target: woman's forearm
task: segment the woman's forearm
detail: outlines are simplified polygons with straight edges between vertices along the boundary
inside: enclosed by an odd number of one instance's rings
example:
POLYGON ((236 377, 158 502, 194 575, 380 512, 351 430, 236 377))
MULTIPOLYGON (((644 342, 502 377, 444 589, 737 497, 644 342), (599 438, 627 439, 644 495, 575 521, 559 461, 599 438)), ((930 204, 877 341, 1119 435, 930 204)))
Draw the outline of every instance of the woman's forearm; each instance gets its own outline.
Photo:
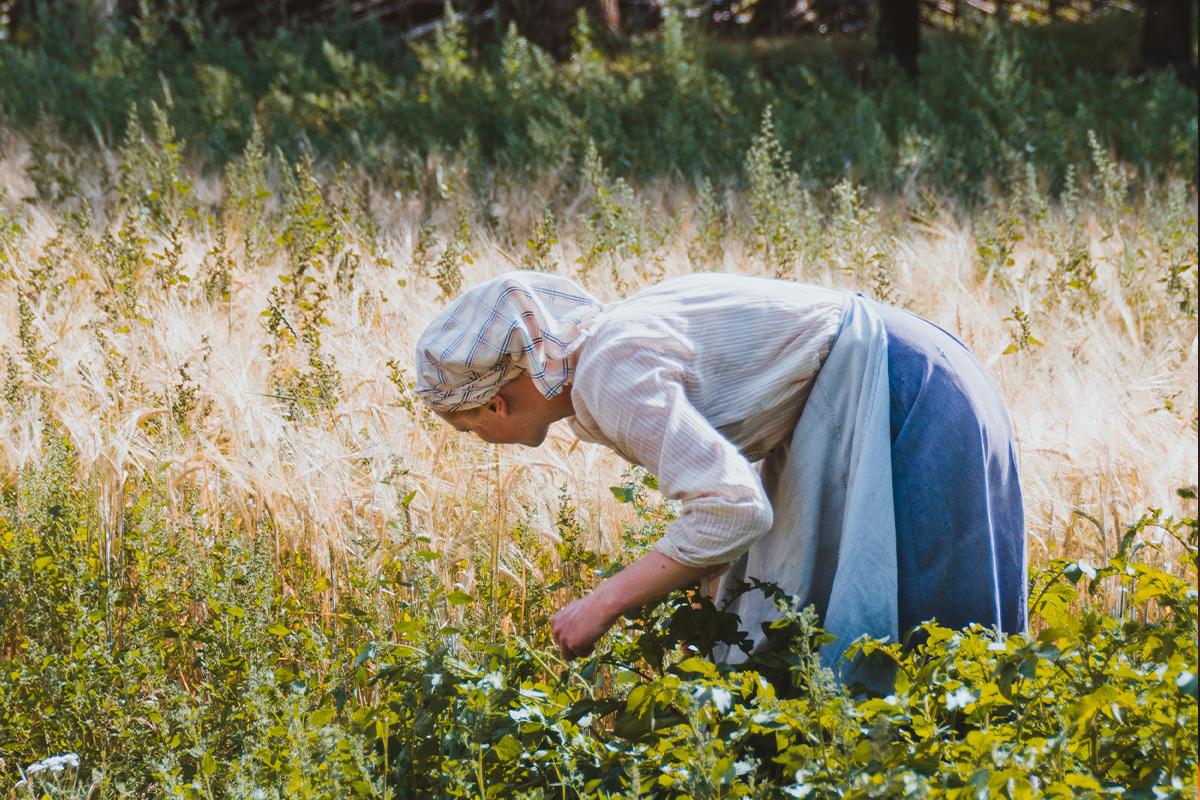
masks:
POLYGON ((651 550, 628 567, 599 586, 591 596, 612 619, 660 599, 673 590, 687 586, 714 572, 723 569, 724 565, 701 567, 687 566, 655 550, 651 550))
POLYGON ((621 572, 604 582, 592 594, 571 603, 555 614, 551 620, 552 634, 564 657, 569 660, 590 653, 596 641, 602 637, 621 615, 660 599, 673 590, 689 585, 704 576, 717 571, 722 567, 689 567, 655 550, 643 556, 621 572))

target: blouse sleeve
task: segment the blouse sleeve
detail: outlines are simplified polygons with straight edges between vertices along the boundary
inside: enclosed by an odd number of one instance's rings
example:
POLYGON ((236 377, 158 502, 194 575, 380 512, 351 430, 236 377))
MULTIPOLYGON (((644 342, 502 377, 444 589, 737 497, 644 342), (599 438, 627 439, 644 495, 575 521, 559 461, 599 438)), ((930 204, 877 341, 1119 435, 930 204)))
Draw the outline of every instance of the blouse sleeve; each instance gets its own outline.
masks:
POLYGON ((653 473, 664 496, 681 502, 681 512, 655 546, 657 550, 684 565, 699 567, 732 563, 769 530, 773 519, 772 510, 756 469, 689 403, 679 371, 668 357, 647 348, 622 348, 618 354, 610 347, 588 356, 586 368, 577 373, 572 396, 580 417, 586 417, 622 455, 653 473))

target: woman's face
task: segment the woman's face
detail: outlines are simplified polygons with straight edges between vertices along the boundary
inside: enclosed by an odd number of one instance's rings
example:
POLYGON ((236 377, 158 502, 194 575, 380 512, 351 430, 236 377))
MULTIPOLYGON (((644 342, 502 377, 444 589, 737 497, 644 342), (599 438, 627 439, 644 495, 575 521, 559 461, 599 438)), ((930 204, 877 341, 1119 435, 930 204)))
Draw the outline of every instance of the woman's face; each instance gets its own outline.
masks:
POLYGON ((485 442, 496 444, 520 444, 532 447, 538 446, 545 440, 550 423, 528 410, 515 410, 498 396, 484 406, 466 411, 439 415, 458 431, 473 433, 485 442))
POLYGON ((438 412, 441 417, 458 431, 473 433, 486 442, 497 444, 520 444, 535 448, 545 440, 550 426, 554 421, 574 414, 569 386, 553 399, 546 399, 534 385, 527 371, 521 371, 518 377, 505 384, 498 393, 482 406, 464 411, 446 413, 438 412))

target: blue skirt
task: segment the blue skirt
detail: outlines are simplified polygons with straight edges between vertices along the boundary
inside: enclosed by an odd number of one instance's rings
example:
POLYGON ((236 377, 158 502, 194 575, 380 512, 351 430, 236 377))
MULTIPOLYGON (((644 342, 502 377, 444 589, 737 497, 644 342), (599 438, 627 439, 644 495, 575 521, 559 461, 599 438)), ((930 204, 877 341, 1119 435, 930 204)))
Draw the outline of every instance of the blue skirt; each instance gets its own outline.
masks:
POLYGON ((1028 612, 1027 550, 1014 435, 1004 403, 992 381, 965 345, 936 325, 902 310, 871 302, 887 331, 893 494, 896 527, 899 629, 901 634, 933 617, 944 627, 959 628, 973 622, 1013 633, 1026 631, 1028 612))

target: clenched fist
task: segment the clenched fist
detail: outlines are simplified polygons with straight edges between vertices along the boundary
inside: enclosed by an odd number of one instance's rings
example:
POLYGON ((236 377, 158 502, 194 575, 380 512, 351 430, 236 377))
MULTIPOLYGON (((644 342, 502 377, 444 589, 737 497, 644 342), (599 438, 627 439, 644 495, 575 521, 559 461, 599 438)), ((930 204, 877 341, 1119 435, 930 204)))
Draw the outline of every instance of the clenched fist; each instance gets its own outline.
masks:
POLYGON ((563 658, 568 661, 589 655, 597 642, 612 626, 620 615, 663 597, 672 590, 688 585, 705 576, 720 570, 723 566, 692 567, 681 564, 655 550, 646 554, 622 571, 602 584, 590 596, 570 603, 551 618, 552 636, 559 647, 563 658))
POLYGON ((597 594, 574 601, 555 614, 551 619, 551 629, 554 640, 559 647, 563 658, 569 661, 581 657, 587 656, 593 651, 595 644, 613 625, 617 616, 601 608, 602 600, 597 594))

